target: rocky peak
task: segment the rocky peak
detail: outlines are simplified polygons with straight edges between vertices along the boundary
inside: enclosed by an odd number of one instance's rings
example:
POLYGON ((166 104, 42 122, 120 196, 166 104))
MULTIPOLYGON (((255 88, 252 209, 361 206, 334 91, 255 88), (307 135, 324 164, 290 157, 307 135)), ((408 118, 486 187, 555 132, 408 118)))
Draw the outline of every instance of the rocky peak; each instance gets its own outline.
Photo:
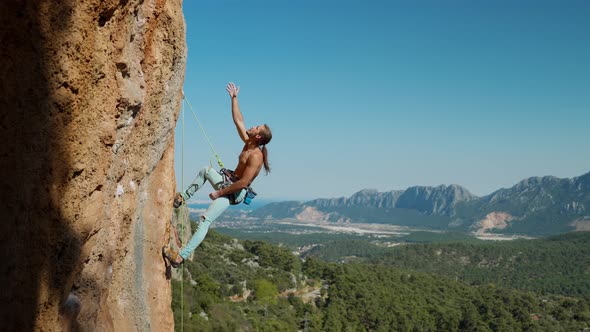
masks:
POLYGON ((586 191, 586 192, 590 191, 590 172, 580 176, 573 179, 574 186, 576 190, 581 191, 586 191))
POLYGON ((448 186, 445 190, 447 191, 449 195, 453 195, 457 201, 467 201, 478 198, 478 196, 474 195, 471 193, 465 188, 459 185, 453 184, 448 186))
POLYGON ((402 208, 417 209, 423 212, 431 214, 435 213, 442 214, 448 214, 456 203, 471 200, 477 198, 466 189, 458 185, 451 185, 449 186, 441 185, 437 187, 414 186, 402 191, 395 190, 386 192, 379 192, 374 189, 365 189, 357 192, 348 198, 324 199, 313 200, 305 204, 323 208, 331 208, 357 206, 361 206, 377 208, 402 208))
POLYGON ((545 176, 543 177, 531 177, 523 180, 516 184, 513 188, 515 190, 524 190, 541 186, 550 186, 558 184, 563 180, 558 178, 554 176, 545 176))
POLYGON ((401 208, 416 209, 422 212, 430 214, 443 214, 447 215, 451 213, 453 207, 459 202, 468 201, 478 197, 473 195, 466 189, 458 185, 441 185, 436 187, 415 186, 407 189, 399 198, 396 207, 401 208))

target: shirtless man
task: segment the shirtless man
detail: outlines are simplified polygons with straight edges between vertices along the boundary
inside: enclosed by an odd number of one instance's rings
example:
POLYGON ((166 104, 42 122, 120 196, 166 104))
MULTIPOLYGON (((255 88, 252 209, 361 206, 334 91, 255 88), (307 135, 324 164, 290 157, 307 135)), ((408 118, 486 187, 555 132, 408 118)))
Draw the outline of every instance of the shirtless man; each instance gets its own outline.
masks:
POLYGON ((179 267, 191 254, 204 239, 212 222, 218 218, 231 204, 240 204, 246 196, 250 185, 264 166, 267 175, 270 171, 268 161, 266 145, 270 142, 272 135, 270 129, 266 124, 253 127, 247 130, 239 107, 238 100, 239 87, 230 82, 226 87, 232 102, 232 116, 239 135, 245 144, 239 156, 238 164, 234 172, 228 170, 216 171, 209 166, 201 169, 194 181, 185 192, 177 194, 174 201, 174 208, 179 207, 204 185, 205 181, 209 181, 215 190, 208 195, 213 201, 207 210, 202 216, 198 228, 186 246, 178 253, 167 247, 162 247, 163 253, 173 267, 179 267))

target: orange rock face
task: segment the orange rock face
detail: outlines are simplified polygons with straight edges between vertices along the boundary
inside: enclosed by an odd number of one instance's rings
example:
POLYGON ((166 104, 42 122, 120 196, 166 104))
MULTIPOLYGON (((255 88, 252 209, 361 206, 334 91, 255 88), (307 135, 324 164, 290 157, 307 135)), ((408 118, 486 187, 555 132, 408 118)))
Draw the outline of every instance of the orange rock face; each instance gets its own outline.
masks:
POLYGON ((0 109, 0 186, 1 190, 0 277, 4 290, 0 292, 0 325, 4 331, 52 331, 73 330, 96 331, 172 331, 171 290, 159 249, 168 242, 172 199, 175 188, 173 161, 173 133, 180 107, 186 55, 185 32, 181 0, 69 0, 61 1, 3 0, 0 5, 0 109))

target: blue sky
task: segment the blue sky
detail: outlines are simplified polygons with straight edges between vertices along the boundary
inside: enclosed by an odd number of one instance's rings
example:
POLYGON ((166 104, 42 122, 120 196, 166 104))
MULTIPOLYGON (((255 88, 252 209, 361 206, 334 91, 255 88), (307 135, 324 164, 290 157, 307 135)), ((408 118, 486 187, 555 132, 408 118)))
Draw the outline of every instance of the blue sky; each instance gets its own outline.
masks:
MULTIPOLYGON (((232 81, 241 87, 239 98, 246 126, 268 123, 273 131, 273 140, 268 146, 272 173, 266 177, 262 172, 253 185, 263 199, 306 199, 348 196, 364 188, 388 191, 419 185, 459 184, 480 197, 531 176, 574 177, 590 171, 590 1, 289 1, 185 0, 183 4, 187 30, 188 55, 184 92, 227 167, 234 168, 242 145, 231 119, 230 100, 225 90, 226 83, 232 81)), ((189 109, 185 107, 183 150, 181 117, 177 125, 175 162, 178 186, 188 185, 200 167, 208 164, 212 154, 189 109)), ((207 199, 209 187, 195 197, 207 199)))

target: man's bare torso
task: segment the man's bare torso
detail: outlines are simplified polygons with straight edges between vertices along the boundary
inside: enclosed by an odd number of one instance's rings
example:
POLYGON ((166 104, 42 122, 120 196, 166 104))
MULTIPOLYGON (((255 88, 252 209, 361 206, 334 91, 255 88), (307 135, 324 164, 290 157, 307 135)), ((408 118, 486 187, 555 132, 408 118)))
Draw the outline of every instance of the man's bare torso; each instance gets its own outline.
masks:
POLYGON ((255 175, 252 181, 254 180, 259 173, 262 167, 262 161, 256 164, 248 163, 249 159, 255 154, 263 154, 259 147, 255 147, 249 150, 247 145, 245 145, 242 151, 239 156, 238 164, 235 170, 235 174, 238 178, 242 178, 245 170, 249 167, 255 168, 255 175))

